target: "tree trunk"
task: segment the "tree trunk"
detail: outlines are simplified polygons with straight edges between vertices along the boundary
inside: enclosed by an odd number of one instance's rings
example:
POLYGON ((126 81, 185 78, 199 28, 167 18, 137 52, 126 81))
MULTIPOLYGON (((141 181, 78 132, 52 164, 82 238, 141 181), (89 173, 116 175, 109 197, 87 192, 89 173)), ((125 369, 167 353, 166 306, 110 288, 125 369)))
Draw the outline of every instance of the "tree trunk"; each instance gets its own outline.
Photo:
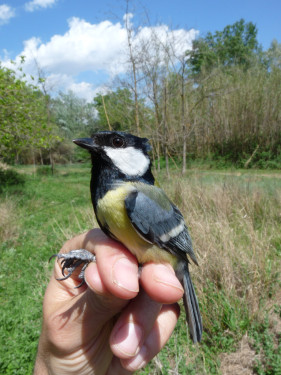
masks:
POLYGON ((183 135, 183 139, 182 158, 182 174, 185 174, 186 170, 186 153, 187 149, 186 140, 186 136, 185 117, 185 96, 184 77, 184 61, 182 66, 181 85, 181 126, 183 135))
POLYGON ((165 165, 166 169, 167 177, 170 178, 169 167, 168 147, 168 134, 167 115, 167 82, 165 79, 164 94, 164 117, 163 115, 164 121, 164 145, 165 161, 165 165))
POLYGON ((136 60, 133 52, 132 39, 132 31, 131 26, 130 26, 128 21, 129 7, 129 0, 127 0, 126 19, 126 25, 127 39, 129 50, 129 56, 132 67, 133 77, 134 96, 135 112, 135 121, 137 136, 140 136, 140 131, 139 112, 138 94, 137 79, 137 75, 136 60))
POLYGON ((51 168, 52 175, 54 175, 54 163, 51 151, 49 155, 50 160, 51 168))
POLYGON ((39 148, 40 160, 42 166, 44 164, 42 154, 42 150, 40 149, 39 148))
POLYGON ((112 129, 109 119, 106 108, 104 99, 103 95, 101 95, 102 99, 103 106, 107 122, 109 130, 110 131, 112 131, 112 129))

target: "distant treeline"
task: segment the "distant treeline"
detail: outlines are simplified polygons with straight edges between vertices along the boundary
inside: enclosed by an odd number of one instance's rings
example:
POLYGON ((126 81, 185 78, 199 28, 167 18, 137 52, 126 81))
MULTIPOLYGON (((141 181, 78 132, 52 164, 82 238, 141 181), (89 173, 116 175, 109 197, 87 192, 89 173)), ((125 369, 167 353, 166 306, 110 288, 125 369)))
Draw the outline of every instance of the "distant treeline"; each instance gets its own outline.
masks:
POLYGON ((273 41, 270 48, 264 51, 257 41, 257 27, 253 24, 241 20, 214 33, 208 33, 205 38, 194 39, 192 49, 183 53, 178 53, 181 41, 176 33, 164 43, 155 32, 149 40, 139 40, 137 44, 132 43, 132 24, 127 24, 128 40, 128 54, 127 73, 120 76, 106 94, 99 94, 89 103, 77 97, 74 92, 61 93, 55 98, 51 97, 46 89, 44 80, 40 78, 36 85, 29 85, 12 70, 0 67, 0 156, 7 162, 29 163, 34 162, 44 164, 79 160, 84 157, 80 150, 75 150, 70 140, 76 137, 90 135, 92 131, 109 129, 127 131, 148 137, 153 145, 153 156, 156 161, 165 160, 168 172, 168 164, 171 159, 185 171, 187 159, 207 159, 220 160, 242 167, 256 166, 261 167, 277 168, 281 165, 281 45, 277 41, 273 41))

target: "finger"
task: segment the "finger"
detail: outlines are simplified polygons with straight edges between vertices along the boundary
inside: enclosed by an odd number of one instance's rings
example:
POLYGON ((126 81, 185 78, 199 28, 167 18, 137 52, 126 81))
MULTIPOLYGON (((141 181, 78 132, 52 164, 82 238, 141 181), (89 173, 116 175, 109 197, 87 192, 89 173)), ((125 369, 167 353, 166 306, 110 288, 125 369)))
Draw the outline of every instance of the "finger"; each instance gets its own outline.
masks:
POLYGON ((113 357, 112 361, 105 375, 130 375, 135 373, 127 370, 121 365, 120 360, 119 358, 115 357, 113 357))
POLYGON ((140 278, 140 282, 142 286, 150 297, 154 300, 162 303, 169 304, 177 302, 183 295, 184 291, 182 286, 175 274, 174 270, 170 264, 162 264, 148 263, 143 266, 140 278))
POLYGON ((110 343, 111 349, 114 355, 120 358, 129 358, 135 356, 139 351, 143 343, 150 332, 161 309, 162 305, 160 303, 153 301, 142 289, 138 296, 133 300, 130 303, 123 311, 112 331, 110 338, 110 343))
MULTIPOLYGON (((121 244, 106 237, 95 244, 95 251, 98 270, 104 286, 108 292, 117 297, 128 300, 133 298, 139 293, 139 287, 138 264, 136 258, 121 244)), ((88 272, 86 278, 89 286, 92 287, 88 272)), ((94 283, 93 286, 95 288, 94 283)))
POLYGON ((170 337, 176 325, 180 310, 177 304, 171 305, 163 305, 161 311, 156 320, 152 330, 147 337, 139 352, 135 357, 127 359, 121 359, 121 363, 124 368, 129 371, 133 372, 143 367, 154 357, 159 353, 166 343, 170 337))
POLYGON ((87 284, 91 291, 95 293, 97 295, 104 296, 109 295, 109 291, 107 290, 103 280, 99 272, 99 270, 96 261, 94 264, 94 262, 89 264, 85 272, 85 280, 87 284))

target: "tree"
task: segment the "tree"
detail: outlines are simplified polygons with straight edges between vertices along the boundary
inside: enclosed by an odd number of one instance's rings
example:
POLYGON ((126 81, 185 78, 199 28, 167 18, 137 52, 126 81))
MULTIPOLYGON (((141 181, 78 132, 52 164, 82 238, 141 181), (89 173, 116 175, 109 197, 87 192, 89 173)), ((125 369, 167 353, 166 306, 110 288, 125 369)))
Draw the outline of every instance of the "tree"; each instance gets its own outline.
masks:
POLYGON ((85 134, 89 134, 96 128, 97 114, 93 103, 87 103, 86 100, 78 97, 71 91, 67 93, 60 92, 58 97, 52 100, 51 110, 53 114, 54 120, 60 130, 61 135, 67 139, 72 139, 81 136, 85 136, 85 134))
POLYGON ((125 88, 117 88, 116 91, 112 91, 105 95, 99 94, 94 98, 94 106, 98 114, 98 127, 102 129, 108 129, 108 122, 113 130, 134 131, 135 117, 135 105, 134 100, 131 93, 129 89, 125 88))
MULTIPOLYGON (((47 112, 45 96, 36 86, 28 84, 24 81, 24 74, 20 79, 12 69, 4 68, 0 67, 0 157, 3 157, 11 161, 15 156, 16 162, 23 151, 35 150, 42 148, 48 148, 52 142, 58 138, 54 133, 54 128, 53 124, 49 124, 47 120, 47 112)), ((22 62, 25 60, 22 57, 22 62)))
POLYGON ((139 80, 138 75, 138 55, 133 45, 133 36, 134 34, 132 24, 130 21, 131 16, 132 16, 129 12, 129 0, 126 0, 126 5, 125 26, 127 34, 127 38, 129 57, 129 64, 131 67, 132 89, 134 96, 134 100, 135 112, 134 110, 135 120, 136 132, 139 137, 140 135, 140 127, 139 104, 138 81, 139 80))
POLYGON ((270 48, 267 50, 265 54, 268 61, 268 68, 271 70, 275 68, 281 69, 281 43, 278 43, 278 41, 274 39, 271 44, 270 48))
POLYGON ((189 59, 189 63, 192 73, 196 75, 203 71, 209 72, 214 68, 219 66, 226 67, 237 65, 248 68, 255 57, 257 57, 261 51, 257 39, 257 27, 251 22, 247 23, 242 19, 231 25, 226 26, 222 31, 217 31, 213 34, 209 32, 205 38, 201 38, 194 40, 191 52, 188 53, 189 59))

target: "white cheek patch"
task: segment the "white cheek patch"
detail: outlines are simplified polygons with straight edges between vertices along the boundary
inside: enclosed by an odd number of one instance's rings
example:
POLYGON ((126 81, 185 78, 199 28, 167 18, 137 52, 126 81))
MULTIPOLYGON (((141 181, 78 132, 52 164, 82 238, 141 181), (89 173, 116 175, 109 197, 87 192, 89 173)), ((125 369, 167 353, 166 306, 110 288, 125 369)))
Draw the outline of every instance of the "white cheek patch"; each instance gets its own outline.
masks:
POLYGON ((130 176, 135 176, 139 175, 142 176, 148 169, 150 162, 148 156, 144 155, 142 151, 134 148, 133 147, 121 148, 104 147, 104 150, 107 155, 112 161, 117 168, 123 173, 130 176))

